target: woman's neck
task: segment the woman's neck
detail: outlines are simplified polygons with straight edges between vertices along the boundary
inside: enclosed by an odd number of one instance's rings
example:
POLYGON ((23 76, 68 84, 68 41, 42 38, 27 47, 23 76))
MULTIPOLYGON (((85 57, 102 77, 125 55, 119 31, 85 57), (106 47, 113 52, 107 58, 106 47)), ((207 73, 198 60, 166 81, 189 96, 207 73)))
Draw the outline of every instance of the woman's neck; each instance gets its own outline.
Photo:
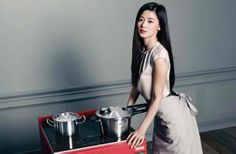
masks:
POLYGON ((158 42, 158 40, 156 39, 145 39, 143 40, 144 42, 145 50, 147 50, 153 47, 156 42, 158 42))

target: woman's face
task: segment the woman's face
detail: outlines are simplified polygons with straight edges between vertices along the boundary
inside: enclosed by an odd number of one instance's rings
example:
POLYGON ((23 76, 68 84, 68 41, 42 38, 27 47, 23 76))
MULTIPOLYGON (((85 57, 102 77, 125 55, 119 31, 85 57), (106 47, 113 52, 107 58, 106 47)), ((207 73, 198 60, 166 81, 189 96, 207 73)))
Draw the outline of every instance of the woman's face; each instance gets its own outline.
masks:
POLYGON ((153 11, 151 11, 147 10, 143 12, 139 18, 137 22, 138 32, 140 37, 144 39, 156 39, 156 35, 158 31, 159 29, 160 31, 160 28, 159 21, 155 12, 153 11))

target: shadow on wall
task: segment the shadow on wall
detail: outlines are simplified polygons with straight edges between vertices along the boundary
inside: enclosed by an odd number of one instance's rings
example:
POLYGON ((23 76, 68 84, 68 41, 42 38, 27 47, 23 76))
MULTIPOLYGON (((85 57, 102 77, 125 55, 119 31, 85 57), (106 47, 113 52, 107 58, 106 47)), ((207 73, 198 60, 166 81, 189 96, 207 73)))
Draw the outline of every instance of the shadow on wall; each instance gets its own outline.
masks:
POLYGON ((74 47, 73 44, 67 43, 63 42, 65 43, 60 43, 55 47, 52 48, 53 51, 50 59, 51 61, 51 65, 48 71, 49 71, 50 76, 51 80, 50 79, 52 85, 58 85, 59 89, 63 89, 73 87, 77 87, 81 85, 83 85, 84 81, 87 82, 92 80, 88 72, 89 71, 84 62, 85 62, 83 58, 83 49, 74 47))

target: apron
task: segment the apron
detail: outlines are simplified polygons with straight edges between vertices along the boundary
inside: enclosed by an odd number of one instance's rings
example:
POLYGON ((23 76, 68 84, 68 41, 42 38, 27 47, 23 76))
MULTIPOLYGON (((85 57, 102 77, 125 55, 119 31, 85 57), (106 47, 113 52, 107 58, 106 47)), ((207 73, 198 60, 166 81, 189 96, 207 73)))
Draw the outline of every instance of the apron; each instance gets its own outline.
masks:
POLYGON ((191 103, 191 98, 187 96, 183 93, 177 93, 173 92, 165 98, 163 98, 159 109, 156 115, 154 120, 153 143, 153 154, 203 154, 202 150, 200 137, 198 128, 195 116, 199 112, 191 103))

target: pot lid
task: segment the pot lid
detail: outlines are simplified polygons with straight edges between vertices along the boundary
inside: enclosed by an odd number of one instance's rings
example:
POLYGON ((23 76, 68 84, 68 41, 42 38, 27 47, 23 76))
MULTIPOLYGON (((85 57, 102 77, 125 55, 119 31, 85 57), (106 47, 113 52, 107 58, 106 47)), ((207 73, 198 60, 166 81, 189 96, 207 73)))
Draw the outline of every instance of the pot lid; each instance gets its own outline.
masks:
POLYGON ((120 107, 120 106, 113 107, 109 106, 110 107, 103 107, 96 111, 96 115, 101 118, 110 119, 120 119, 130 117, 131 113, 131 111, 124 107, 120 107))
POLYGON ((75 120, 79 118, 79 115, 77 113, 71 112, 62 112, 62 113, 55 115, 54 115, 52 119, 55 121, 60 122, 74 121, 75 120))

